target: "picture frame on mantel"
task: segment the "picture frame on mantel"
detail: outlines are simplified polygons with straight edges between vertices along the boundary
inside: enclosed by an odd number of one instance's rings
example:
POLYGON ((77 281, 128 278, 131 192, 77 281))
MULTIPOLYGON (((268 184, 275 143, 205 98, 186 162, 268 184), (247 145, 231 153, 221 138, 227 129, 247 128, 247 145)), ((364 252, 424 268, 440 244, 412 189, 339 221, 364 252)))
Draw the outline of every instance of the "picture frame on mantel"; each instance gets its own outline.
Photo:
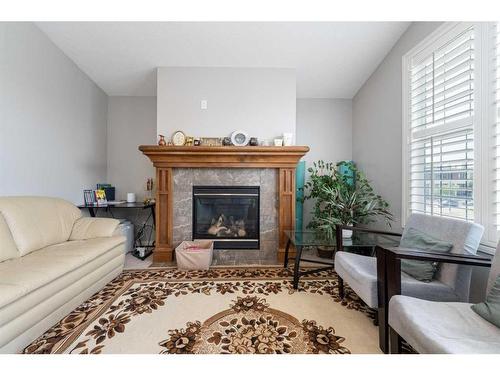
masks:
POLYGON ((201 146, 214 147, 220 147, 223 145, 222 142, 222 138, 216 137, 204 137, 200 138, 200 144, 201 146))

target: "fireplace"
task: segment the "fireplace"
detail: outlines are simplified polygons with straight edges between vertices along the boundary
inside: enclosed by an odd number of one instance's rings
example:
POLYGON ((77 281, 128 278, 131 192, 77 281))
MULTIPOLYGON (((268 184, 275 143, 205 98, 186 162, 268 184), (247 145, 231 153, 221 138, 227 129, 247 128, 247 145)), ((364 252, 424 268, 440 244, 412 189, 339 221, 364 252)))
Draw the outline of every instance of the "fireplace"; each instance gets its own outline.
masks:
POLYGON ((260 188, 256 186, 193 186, 193 225, 192 229, 193 239, 207 239, 214 240, 214 249, 260 249, 260 188))
MULTIPOLYGON (((187 210, 184 202, 192 200, 192 186, 201 185, 214 185, 219 181, 233 181, 233 172, 251 169, 253 174, 260 171, 264 179, 257 183, 247 178, 240 181, 235 181, 234 185, 244 185, 261 186, 262 199, 260 229, 260 244, 259 251, 235 251, 227 250, 217 251, 215 256, 224 256, 230 263, 244 255, 258 253, 259 261, 262 254, 267 260, 269 252, 265 250, 273 249, 279 263, 283 262, 287 241, 285 231, 294 229, 296 196, 295 172, 298 161, 310 150, 307 146, 250 146, 246 147, 224 146, 220 147, 200 146, 173 146, 141 145, 138 149, 151 160, 156 170, 156 220, 155 249, 153 255, 154 262, 169 262, 173 260, 173 251, 180 241, 192 238, 192 203, 187 210), (274 169, 276 173, 275 186, 275 195, 269 196, 268 183, 264 189, 261 181, 267 181, 265 169, 274 169), (194 182, 186 190, 180 189, 178 185, 183 183, 186 172, 190 175, 189 180, 194 182), (276 224, 277 234, 275 238, 269 224, 271 216, 276 224), (198 179, 200 170, 208 174, 210 182, 205 179, 198 179), (219 171, 224 171, 228 178, 216 181, 219 171), (182 235, 188 231, 187 237, 182 235)), ((290 253, 294 255, 294 246, 290 253)))

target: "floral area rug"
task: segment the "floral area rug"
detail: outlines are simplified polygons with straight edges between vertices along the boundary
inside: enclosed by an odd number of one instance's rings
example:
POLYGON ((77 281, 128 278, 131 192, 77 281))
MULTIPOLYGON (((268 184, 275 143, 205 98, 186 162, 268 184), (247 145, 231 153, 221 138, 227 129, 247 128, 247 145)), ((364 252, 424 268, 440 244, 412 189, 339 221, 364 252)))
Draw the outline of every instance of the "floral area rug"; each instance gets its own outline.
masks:
POLYGON ((220 268, 204 271, 183 271, 173 268, 163 268, 140 270, 127 270, 28 346, 23 353, 51 353, 96 354, 102 353, 221 354, 251 353, 264 354, 309 353, 343 354, 356 353, 379 353, 377 328, 372 323, 374 313, 348 287, 345 300, 339 300, 336 276, 332 270, 302 277, 297 292, 292 287, 292 274, 290 270, 276 267, 244 268, 220 268))

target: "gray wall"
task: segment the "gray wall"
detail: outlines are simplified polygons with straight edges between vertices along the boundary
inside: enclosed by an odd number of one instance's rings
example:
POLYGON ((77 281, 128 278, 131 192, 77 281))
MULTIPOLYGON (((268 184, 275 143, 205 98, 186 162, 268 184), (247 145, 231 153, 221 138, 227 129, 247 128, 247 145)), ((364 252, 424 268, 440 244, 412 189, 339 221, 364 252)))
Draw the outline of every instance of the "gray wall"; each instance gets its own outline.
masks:
POLYGON ((107 181, 115 186, 117 199, 126 199, 126 192, 134 192, 141 201, 145 197, 146 179, 152 177, 155 179, 155 172, 151 161, 138 150, 138 146, 142 144, 156 144, 156 97, 109 97, 108 104, 107 164, 107 181))
POLYGON ((255 68, 159 68, 157 82, 158 110, 157 125, 158 133, 166 135, 168 139, 175 130, 183 130, 187 135, 215 137, 228 136, 233 130, 242 130, 260 139, 272 139, 286 132, 295 133, 296 111, 296 84, 295 69, 255 68), (200 109, 200 100, 208 100, 208 109, 204 110, 200 109))
MULTIPOLYGON (((436 22, 418 22, 412 24, 396 44, 372 75, 361 88, 353 99, 353 158, 357 164, 367 175, 372 182, 375 190, 388 200, 395 218, 393 229, 401 232, 402 176, 402 56, 438 27, 442 23, 436 22)), ((378 227, 385 228, 385 224, 379 223, 378 227)))
MULTIPOLYGON (((352 157, 352 101, 347 99, 297 99, 297 143, 303 145, 308 145, 311 149, 304 158, 306 161, 306 168, 310 166, 314 161, 321 160, 333 162, 337 162, 343 160, 350 160, 352 157)), ((310 220, 313 201, 306 201, 304 205, 304 226, 308 224, 310 220)), ((308 175, 306 171, 306 180, 308 175)))
POLYGON ((95 188, 95 183, 106 180, 106 142, 107 96, 32 23, 0 23, 0 195, 42 195, 62 197, 79 204, 83 199, 83 188, 95 188))

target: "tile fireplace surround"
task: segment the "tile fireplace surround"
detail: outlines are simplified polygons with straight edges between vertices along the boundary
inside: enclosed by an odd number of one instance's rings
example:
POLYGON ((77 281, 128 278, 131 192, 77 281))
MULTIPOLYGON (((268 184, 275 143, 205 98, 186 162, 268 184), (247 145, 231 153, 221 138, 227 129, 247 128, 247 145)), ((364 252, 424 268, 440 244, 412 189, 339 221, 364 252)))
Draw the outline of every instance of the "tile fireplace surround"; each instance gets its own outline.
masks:
POLYGON ((192 240, 192 187, 201 185, 214 186, 260 186, 260 229, 261 243, 260 250, 226 250, 220 249, 214 251, 215 265, 275 264, 277 260, 278 244, 278 206, 277 173, 275 169, 229 169, 177 168, 173 171, 174 188, 173 217, 173 244, 175 248, 183 240, 192 240))
POLYGON ((260 250, 214 250, 215 264, 243 264, 274 263, 283 260, 286 242, 284 231, 295 227, 295 169, 298 162, 309 150, 307 146, 263 147, 254 146, 240 147, 228 146, 224 147, 170 146, 140 146, 139 150, 149 157, 156 169, 156 185, 157 189, 156 200, 156 246, 153 256, 154 262, 172 261, 174 248, 182 241, 191 239, 192 221, 192 185, 245 186, 261 186, 261 207, 260 227, 261 245, 260 250))

